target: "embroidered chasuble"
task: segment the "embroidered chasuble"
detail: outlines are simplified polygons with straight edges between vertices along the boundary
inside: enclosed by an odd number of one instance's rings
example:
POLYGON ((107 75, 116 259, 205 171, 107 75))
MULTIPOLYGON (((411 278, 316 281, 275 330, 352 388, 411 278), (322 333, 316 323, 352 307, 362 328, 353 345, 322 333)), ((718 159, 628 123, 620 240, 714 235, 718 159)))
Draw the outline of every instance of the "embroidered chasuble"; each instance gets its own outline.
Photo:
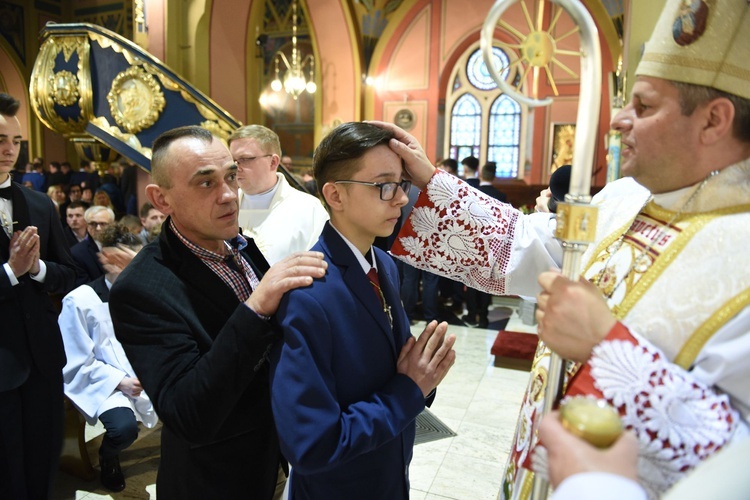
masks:
MULTIPOLYGON (((649 201, 649 193, 629 178, 610 183, 591 202, 599 206, 597 241, 583 256, 583 275, 601 289, 619 323, 594 350, 589 361, 583 366, 568 363, 565 395, 586 395, 607 399, 620 413, 626 428, 634 431, 640 440, 639 480, 652 496, 659 495, 701 461, 732 441, 747 437, 750 397, 737 373, 719 373, 712 381, 701 363, 733 341, 732 348, 750 355, 750 334, 738 341, 725 332, 750 332, 750 252, 742 250, 750 238, 750 160, 723 170, 683 207, 698 186, 649 201)), ((421 195, 391 252, 408 263, 495 294, 537 295, 536 275, 561 262, 560 246, 555 242, 549 213, 524 216, 508 205, 497 203, 452 176, 437 172, 421 195)), ((539 343, 498 498, 529 498, 535 469, 546 475, 546 459, 543 447, 536 447, 536 421, 546 386, 549 352, 539 343)), ((750 373, 744 361, 742 380, 750 373)))

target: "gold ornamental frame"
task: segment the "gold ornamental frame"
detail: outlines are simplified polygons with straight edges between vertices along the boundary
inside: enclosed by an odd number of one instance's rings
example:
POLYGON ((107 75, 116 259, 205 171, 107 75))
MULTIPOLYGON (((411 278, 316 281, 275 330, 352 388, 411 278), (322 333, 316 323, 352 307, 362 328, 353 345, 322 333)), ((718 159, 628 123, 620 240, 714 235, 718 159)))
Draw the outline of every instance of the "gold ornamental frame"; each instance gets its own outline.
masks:
POLYGON ((166 104, 163 92, 154 77, 139 66, 132 66, 117 75, 112 82, 111 89, 107 96, 112 116, 117 124, 128 132, 133 134, 150 127, 157 121, 166 104))

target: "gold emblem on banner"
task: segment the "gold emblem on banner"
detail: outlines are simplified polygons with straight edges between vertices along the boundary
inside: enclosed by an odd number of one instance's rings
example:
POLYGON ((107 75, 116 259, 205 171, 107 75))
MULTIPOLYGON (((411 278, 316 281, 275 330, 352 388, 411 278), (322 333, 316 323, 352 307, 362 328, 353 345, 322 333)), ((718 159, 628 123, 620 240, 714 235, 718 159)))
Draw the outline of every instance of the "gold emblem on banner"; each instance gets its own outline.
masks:
POLYGON ((107 96, 112 116, 117 124, 128 132, 135 133, 150 127, 156 122, 165 105, 165 99, 160 87, 155 78, 138 66, 132 66, 117 75, 112 83, 111 89, 107 96))
POLYGON ((53 74, 49 78, 49 83, 53 99, 55 103, 61 106, 69 106, 74 104, 79 100, 78 80, 75 75, 68 71, 63 70, 53 74))

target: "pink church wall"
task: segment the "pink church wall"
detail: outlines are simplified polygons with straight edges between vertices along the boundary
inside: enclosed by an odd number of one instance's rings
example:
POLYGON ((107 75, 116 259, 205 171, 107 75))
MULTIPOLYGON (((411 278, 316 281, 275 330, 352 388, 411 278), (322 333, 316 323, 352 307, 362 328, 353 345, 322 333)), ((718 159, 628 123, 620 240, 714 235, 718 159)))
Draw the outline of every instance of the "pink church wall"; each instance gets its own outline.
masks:
POLYGON ((358 49, 353 47, 349 24, 341 2, 328 0, 307 0, 308 9, 313 35, 316 41, 318 61, 317 67, 321 74, 321 121, 324 126, 329 126, 334 119, 344 122, 362 119, 360 112, 359 91, 361 87, 359 80, 361 71, 358 66, 359 54, 358 49))
POLYGON ((244 123, 246 122, 246 62, 247 38, 255 33, 247 33, 248 20, 253 2, 237 2, 233 0, 213 0, 210 19, 210 27, 209 68, 204 69, 210 71, 210 96, 233 116, 244 123))
POLYGON ((165 59, 165 34, 164 25, 165 19, 164 4, 163 0, 146 0, 146 10, 148 33, 148 51, 163 62, 165 59))

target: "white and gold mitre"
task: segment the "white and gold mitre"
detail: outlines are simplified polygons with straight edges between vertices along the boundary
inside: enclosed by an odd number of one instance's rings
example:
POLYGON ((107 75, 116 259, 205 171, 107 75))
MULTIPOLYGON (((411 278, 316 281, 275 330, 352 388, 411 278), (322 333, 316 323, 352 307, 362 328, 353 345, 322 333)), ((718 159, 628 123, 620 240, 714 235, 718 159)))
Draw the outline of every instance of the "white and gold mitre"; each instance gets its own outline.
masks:
POLYGON ((750 100, 750 0, 668 0, 650 39, 646 44, 644 54, 635 74, 710 87, 750 100))

